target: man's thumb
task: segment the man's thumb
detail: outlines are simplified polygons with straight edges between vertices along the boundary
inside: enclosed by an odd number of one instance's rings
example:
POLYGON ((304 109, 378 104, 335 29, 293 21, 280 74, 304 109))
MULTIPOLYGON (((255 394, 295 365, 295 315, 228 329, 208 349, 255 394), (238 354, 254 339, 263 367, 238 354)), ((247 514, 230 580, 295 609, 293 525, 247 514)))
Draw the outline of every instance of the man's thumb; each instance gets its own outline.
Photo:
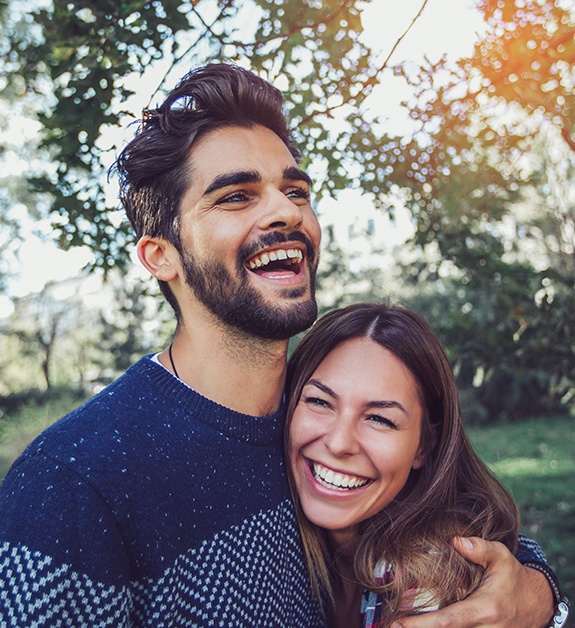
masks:
POLYGON ((456 550, 466 559, 476 564, 486 567, 489 562, 489 544, 483 539, 476 537, 454 537, 453 544, 456 550))

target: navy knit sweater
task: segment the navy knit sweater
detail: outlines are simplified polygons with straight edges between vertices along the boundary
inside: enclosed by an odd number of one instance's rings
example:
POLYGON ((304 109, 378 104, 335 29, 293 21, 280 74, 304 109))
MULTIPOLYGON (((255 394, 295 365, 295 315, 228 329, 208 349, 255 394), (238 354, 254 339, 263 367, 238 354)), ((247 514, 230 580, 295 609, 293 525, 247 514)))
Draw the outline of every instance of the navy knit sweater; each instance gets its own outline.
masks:
POLYGON ((268 417, 252 417, 233 412, 197 394, 148 357, 143 359, 104 391, 48 429, 19 458, 0 487, 0 626, 147 626, 157 628, 168 626, 269 626, 290 628, 322 626, 318 610, 310 590, 282 463, 283 410, 268 417))

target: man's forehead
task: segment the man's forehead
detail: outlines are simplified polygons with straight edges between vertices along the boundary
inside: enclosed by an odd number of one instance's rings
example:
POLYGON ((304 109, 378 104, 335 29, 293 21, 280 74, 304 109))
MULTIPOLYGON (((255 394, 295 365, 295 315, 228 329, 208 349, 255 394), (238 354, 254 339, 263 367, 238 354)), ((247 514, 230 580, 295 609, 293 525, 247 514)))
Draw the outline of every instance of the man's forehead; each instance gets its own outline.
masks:
MULTIPOLYGON (((255 125, 250 127, 242 126, 225 126, 206 132, 192 144, 190 151, 191 157, 221 150, 221 146, 250 146, 254 148, 258 148, 260 153, 278 151, 278 153, 285 153, 293 163, 295 160, 289 149, 279 136, 270 129, 260 125, 255 125)), ((227 151, 218 155, 224 159, 232 159, 246 160, 250 155, 242 154, 237 154, 227 151)))
POLYGON ((299 169, 295 160, 289 149, 279 137, 268 128, 257 125, 253 127, 242 127, 236 126, 219 128, 207 133, 197 140, 190 149, 189 158, 193 183, 197 184, 205 190, 215 187, 221 187, 217 181, 229 178, 232 183, 235 178, 240 183, 245 180, 267 179, 271 177, 310 182, 308 175, 299 169))

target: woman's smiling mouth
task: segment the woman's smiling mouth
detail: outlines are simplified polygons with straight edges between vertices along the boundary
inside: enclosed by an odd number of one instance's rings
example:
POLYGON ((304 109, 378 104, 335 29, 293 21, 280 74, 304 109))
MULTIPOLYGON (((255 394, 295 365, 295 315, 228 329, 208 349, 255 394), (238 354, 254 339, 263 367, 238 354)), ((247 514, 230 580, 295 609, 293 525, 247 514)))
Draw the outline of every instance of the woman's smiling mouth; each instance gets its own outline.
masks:
POLYGON ((348 491, 362 487, 368 484, 371 480, 365 477, 345 474, 334 471, 316 462, 310 462, 310 468, 313 476, 316 481, 327 488, 344 491, 348 491))

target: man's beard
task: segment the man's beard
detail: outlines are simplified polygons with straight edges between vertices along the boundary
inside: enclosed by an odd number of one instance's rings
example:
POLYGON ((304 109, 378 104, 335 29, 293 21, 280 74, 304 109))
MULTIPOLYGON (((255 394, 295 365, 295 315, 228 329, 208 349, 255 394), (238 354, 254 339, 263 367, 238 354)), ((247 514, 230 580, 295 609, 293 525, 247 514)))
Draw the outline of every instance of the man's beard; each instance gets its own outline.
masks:
POLYGON ((263 237, 257 244, 242 247, 238 252, 235 278, 221 262, 198 262, 184 250, 182 254, 182 261, 186 282, 200 301, 225 324, 233 327, 255 337, 278 340, 285 340, 310 327, 317 317, 317 305, 315 299, 315 275, 316 267, 311 265, 316 256, 313 244, 303 233, 295 232, 288 237, 276 232, 263 237), (244 266, 244 261, 263 247, 288 241, 298 240, 306 244, 305 262, 308 266, 310 274, 309 298, 305 302, 285 304, 287 300, 300 298, 307 290, 307 286, 301 286, 285 291, 281 299, 283 305, 275 305, 266 301, 263 297, 251 284, 247 275, 249 271, 244 266))

